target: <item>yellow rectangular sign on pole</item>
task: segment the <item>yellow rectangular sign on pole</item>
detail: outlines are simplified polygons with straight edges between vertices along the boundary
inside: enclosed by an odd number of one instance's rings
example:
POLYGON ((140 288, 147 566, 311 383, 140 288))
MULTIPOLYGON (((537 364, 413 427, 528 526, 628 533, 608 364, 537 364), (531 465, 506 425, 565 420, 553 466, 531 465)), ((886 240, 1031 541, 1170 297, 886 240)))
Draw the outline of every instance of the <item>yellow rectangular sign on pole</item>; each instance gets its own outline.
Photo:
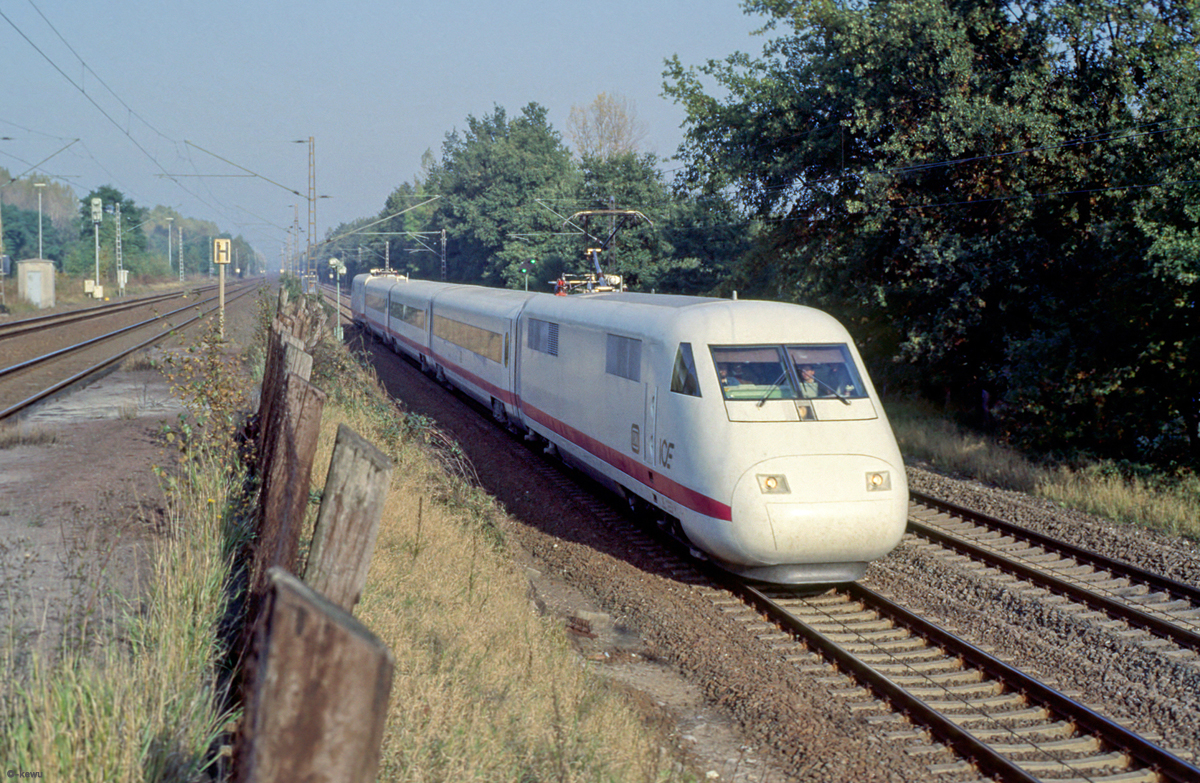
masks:
POLYGON ((219 338, 224 341, 225 302, 225 269, 231 259, 231 239, 215 238, 213 242, 213 263, 218 265, 219 275, 219 338))
POLYGON ((220 265, 228 265, 231 261, 231 239, 226 239, 218 238, 214 240, 214 254, 213 252, 214 263, 220 265))

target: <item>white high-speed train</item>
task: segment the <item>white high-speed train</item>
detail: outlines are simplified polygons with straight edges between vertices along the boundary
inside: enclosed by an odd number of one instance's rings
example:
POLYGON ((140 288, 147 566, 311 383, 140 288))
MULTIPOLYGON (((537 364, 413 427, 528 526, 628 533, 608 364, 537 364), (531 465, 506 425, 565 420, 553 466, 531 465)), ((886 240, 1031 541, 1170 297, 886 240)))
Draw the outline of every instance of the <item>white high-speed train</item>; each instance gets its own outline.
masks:
POLYGON ((908 494, 904 465, 884 411, 847 332, 834 318, 816 309, 774 302, 623 293, 563 296, 414 280, 383 272, 354 277, 350 300, 355 320, 382 340, 491 409, 496 418, 552 445, 563 459, 623 494, 634 507, 652 507, 674 530, 721 567, 749 578, 775 583, 822 584, 860 579, 869 563, 896 547, 906 526, 908 494))

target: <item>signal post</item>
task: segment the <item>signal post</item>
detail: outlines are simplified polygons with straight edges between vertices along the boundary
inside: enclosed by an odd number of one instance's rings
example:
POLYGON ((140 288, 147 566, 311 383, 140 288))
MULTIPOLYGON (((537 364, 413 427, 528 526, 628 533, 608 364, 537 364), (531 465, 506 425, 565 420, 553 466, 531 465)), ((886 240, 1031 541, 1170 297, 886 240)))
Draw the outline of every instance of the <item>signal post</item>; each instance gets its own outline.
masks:
POLYGON ((219 338, 224 341, 225 299, 225 269, 230 262, 231 254, 231 239, 215 238, 213 245, 213 260, 219 271, 219 338))

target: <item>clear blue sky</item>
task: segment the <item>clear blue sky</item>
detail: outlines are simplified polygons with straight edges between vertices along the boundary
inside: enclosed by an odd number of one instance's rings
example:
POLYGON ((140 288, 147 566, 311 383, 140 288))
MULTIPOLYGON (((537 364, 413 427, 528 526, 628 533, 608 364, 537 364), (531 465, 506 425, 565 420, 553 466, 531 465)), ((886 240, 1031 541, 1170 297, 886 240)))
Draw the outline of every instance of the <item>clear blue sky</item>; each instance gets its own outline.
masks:
POLYGON ((647 128, 647 150, 669 158, 680 143, 683 110, 661 96, 663 60, 676 54, 689 66, 740 51, 759 53, 763 38, 751 35, 763 20, 743 14, 737 0, 610 0, 604 4, 539 0, 443 0, 419 3, 228 0, 102 3, 11 0, 0 6, 0 48, 4 70, 0 78, 0 147, 0 163, 15 176, 38 163, 37 171, 71 184, 81 197, 96 186, 111 184, 142 206, 165 205, 245 237, 270 260, 277 258, 298 202, 302 230, 307 231, 307 202, 287 191, 308 195, 308 138, 314 139, 316 184, 318 236, 339 223, 378 213, 392 189, 416 176, 425 149, 439 156, 446 133, 501 106, 512 116, 531 101, 547 107, 552 125, 565 135, 568 112, 605 92, 628 97, 647 128), (75 139, 67 150, 41 162, 75 139))

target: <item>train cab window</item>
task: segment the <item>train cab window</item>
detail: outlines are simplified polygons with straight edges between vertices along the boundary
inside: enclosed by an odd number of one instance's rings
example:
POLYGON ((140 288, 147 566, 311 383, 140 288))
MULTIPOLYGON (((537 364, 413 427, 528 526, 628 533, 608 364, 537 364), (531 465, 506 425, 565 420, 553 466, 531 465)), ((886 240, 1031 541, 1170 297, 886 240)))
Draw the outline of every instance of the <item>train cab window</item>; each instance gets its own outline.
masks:
POLYGON ((786 357, 782 346, 711 346, 710 348, 724 398, 728 400, 747 400, 762 401, 772 399, 797 399, 797 393, 786 357))
POLYGON ((678 348, 672 373, 671 392, 697 397, 701 396, 691 343, 681 343, 678 348))
POLYGON ((797 379, 801 398, 834 397, 845 399, 863 398, 867 396, 861 377, 846 345, 810 345, 806 346, 787 346, 787 352, 797 379))

